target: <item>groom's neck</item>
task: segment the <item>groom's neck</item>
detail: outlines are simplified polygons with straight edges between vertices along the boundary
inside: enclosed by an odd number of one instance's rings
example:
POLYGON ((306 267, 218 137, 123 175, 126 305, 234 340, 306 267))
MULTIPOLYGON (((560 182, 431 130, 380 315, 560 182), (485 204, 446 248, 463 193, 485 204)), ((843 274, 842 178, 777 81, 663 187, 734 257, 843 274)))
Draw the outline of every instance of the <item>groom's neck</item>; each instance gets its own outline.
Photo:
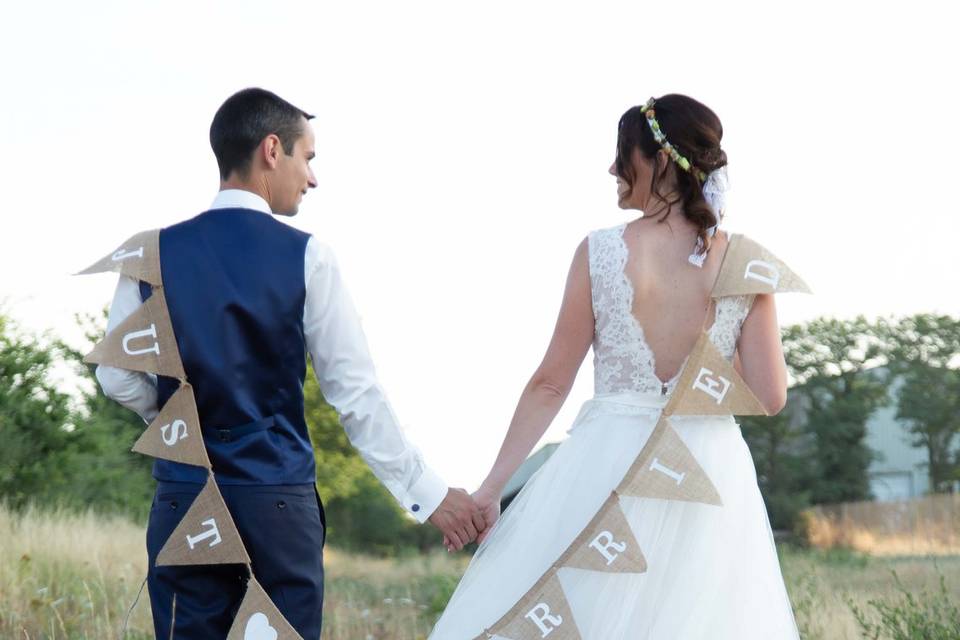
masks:
POLYGON ((233 189, 248 191, 257 195, 264 199, 270 206, 274 210, 269 187, 265 180, 249 179, 243 179, 232 176, 225 180, 221 180, 219 190, 222 191, 233 189))

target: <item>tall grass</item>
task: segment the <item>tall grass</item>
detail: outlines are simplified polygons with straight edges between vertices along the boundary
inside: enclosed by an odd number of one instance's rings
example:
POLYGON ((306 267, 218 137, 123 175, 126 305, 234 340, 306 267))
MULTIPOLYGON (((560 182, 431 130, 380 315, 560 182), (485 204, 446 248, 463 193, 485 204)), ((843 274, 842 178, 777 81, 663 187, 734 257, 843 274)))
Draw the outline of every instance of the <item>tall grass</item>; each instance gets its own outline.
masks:
MULTIPOLYGON (((31 507, 18 515, 0 506, 0 638, 86 638, 99 640, 116 637, 129 607, 134 601, 145 574, 146 562, 144 532, 142 528, 122 518, 52 511, 41 511, 31 507)), ((151 627, 149 608, 141 606, 134 613, 130 626, 139 632, 129 633, 128 638, 148 638, 147 632, 151 627)))
POLYGON ((960 555, 960 494, 941 494, 894 502, 861 502, 815 507, 802 514, 803 535, 812 546, 823 549, 841 547, 875 555, 960 555))
MULTIPOLYGON (((130 613, 146 573, 145 533, 143 527, 124 519, 31 508, 17 514, 0 505, 0 639, 78 639, 105 640, 119 637, 129 611, 130 616, 125 639, 134 640, 153 638, 152 621, 146 589, 130 613)), ((394 560, 378 559, 341 553, 328 547, 325 551, 325 578, 324 639, 345 640, 424 638, 447 601, 467 563, 466 556, 450 556, 444 551, 394 560)))
MULTIPOLYGON (((783 572, 803 640, 849 640, 895 638, 887 635, 864 635, 865 628, 856 613, 865 614, 865 620, 876 621, 877 603, 894 605, 901 601, 904 592, 915 594, 918 602, 928 602, 930 597, 923 592, 938 592, 942 578, 946 596, 955 602, 960 601, 960 556, 932 557, 928 556, 874 557, 847 549, 814 550, 783 547, 780 551, 783 572)), ((915 640, 934 640, 920 636, 915 640)), ((960 640, 960 628, 955 637, 960 640)))
POLYGON ((464 555, 450 556, 444 551, 392 560, 345 554, 334 550, 326 552, 325 565, 326 576, 323 638, 332 640, 417 639, 426 638, 434 622, 444 608, 466 566, 468 560, 464 555))
MULTIPOLYGON (((0 506, 0 637, 4 639, 32 640, 75 639, 106 640, 118 638, 125 616, 135 600, 146 571, 144 527, 118 518, 31 509, 17 515, 0 506)), ((423 640, 446 603, 467 563, 465 555, 449 556, 444 552, 393 559, 377 559, 326 549, 326 589, 323 636, 325 640, 423 640)), ((921 604, 923 588, 937 591, 938 573, 944 576, 948 599, 960 600, 960 556, 935 559, 919 557, 875 558, 847 550, 819 551, 782 547, 781 564, 804 640, 860 640, 862 628, 850 607, 855 605, 868 618, 879 611, 871 602, 900 602, 904 591, 915 594, 921 604), (896 570, 902 589, 896 586, 890 570, 896 570)), ((153 638, 148 598, 145 591, 130 617, 127 640, 153 638)))

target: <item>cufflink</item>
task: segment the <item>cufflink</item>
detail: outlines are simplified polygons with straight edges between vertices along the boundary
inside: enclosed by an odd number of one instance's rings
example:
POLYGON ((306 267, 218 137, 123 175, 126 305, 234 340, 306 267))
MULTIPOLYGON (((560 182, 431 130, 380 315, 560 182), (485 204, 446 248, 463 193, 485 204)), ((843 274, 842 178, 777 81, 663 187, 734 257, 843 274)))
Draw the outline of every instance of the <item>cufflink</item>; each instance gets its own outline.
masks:
POLYGON ((420 509, 420 505, 418 504, 414 504, 411 506, 411 510, 415 513, 419 511, 420 509))

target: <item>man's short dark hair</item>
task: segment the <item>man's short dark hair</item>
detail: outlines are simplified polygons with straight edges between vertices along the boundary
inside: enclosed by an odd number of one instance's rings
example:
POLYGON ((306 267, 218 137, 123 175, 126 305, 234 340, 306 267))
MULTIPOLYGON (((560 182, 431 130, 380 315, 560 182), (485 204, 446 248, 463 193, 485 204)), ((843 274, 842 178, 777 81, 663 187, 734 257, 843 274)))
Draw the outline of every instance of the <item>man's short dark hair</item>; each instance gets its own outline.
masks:
POLYGON ((295 107, 272 92, 258 88, 248 88, 235 93, 224 102, 214 116, 210 130, 210 143, 218 163, 221 179, 227 179, 234 170, 244 177, 249 171, 253 152, 265 137, 271 134, 277 135, 286 154, 291 156, 296 141, 303 135, 302 117, 309 120, 315 117, 295 107))

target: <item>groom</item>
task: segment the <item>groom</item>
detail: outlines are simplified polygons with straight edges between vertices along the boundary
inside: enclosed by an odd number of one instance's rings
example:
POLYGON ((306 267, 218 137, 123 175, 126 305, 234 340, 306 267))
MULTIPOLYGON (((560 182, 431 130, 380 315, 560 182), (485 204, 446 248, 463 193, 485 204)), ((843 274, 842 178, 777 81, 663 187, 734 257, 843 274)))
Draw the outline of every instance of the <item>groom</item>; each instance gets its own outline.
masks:
MULTIPOLYGON (((458 550, 487 528, 483 517, 465 491, 448 488, 404 435, 376 376, 360 324, 331 249, 312 236, 282 223, 274 215, 295 215, 303 196, 318 184, 309 164, 315 153, 311 116, 266 90, 254 88, 235 93, 218 109, 210 128, 210 141, 220 169, 220 190, 208 212, 161 230, 160 247, 164 291, 185 371, 194 391, 208 454, 219 486, 252 561, 253 573, 282 613, 305 640, 319 639, 323 593, 322 550, 325 538, 323 507, 315 488, 315 460, 304 417, 305 354, 309 354, 324 397, 337 411, 350 440, 383 484, 416 520, 432 522, 458 550)), ((238 565, 154 567, 159 551, 199 493, 207 476, 204 469, 158 459, 153 466, 158 484, 148 523, 149 590, 157 639, 202 640, 225 637, 244 593, 247 569, 238 565)), ((96 374, 105 394, 151 421, 177 388, 179 381, 100 365, 96 374)), ((151 295, 150 286, 121 275, 109 315, 108 332, 118 325, 151 295)))

